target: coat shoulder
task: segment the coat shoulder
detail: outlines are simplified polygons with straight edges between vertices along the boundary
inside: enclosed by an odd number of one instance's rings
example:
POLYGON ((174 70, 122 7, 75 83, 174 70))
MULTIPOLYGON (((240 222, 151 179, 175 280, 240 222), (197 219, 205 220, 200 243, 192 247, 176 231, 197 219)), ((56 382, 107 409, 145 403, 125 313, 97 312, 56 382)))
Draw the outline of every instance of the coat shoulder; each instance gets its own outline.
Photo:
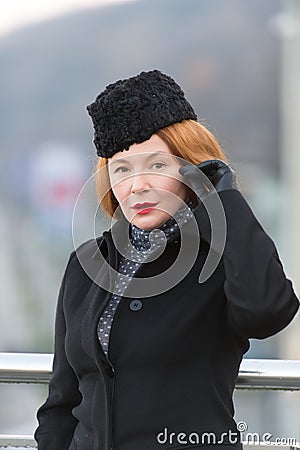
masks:
POLYGON ((106 258, 107 251, 107 247, 105 238, 104 234, 99 237, 88 240, 82 243, 78 246, 70 253, 68 262, 67 266, 67 270, 71 275, 78 274, 84 272, 87 276, 93 280, 95 275, 99 269, 99 261, 102 258, 106 258))
POLYGON ((92 258, 94 258, 96 253, 98 252, 101 247, 101 251, 105 250, 103 249, 105 242, 105 234, 104 234, 100 236, 99 237, 90 239, 82 243, 77 247, 75 249, 71 254, 70 257, 81 256, 88 256, 92 258))

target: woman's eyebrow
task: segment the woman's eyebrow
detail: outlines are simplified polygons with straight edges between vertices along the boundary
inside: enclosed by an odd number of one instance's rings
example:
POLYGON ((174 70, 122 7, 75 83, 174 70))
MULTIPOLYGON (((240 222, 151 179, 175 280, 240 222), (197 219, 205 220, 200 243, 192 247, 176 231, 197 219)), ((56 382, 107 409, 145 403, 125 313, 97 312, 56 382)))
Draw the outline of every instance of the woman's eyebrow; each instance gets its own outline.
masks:
MULTIPOLYGON (((169 155, 168 153, 164 152, 153 152, 145 158, 145 161, 147 161, 152 158, 157 156, 168 155, 169 155)), ((110 166, 112 166, 119 163, 124 163, 129 162, 128 156, 126 159, 121 158, 116 160, 111 161, 110 164, 109 162, 110 166)))
POLYGON ((160 156, 158 157, 166 156, 170 156, 170 154, 165 152, 159 151, 161 152, 157 151, 159 152, 150 153, 152 154, 148 155, 149 156, 145 158, 146 161, 154 157, 160 156))
POLYGON ((117 160, 111 161, 109 162, 109 166, 115 166, 117 164, 123 164, 127 162, 128 162, 128 160, 121 158, 119 159, 115 159, 117 160))

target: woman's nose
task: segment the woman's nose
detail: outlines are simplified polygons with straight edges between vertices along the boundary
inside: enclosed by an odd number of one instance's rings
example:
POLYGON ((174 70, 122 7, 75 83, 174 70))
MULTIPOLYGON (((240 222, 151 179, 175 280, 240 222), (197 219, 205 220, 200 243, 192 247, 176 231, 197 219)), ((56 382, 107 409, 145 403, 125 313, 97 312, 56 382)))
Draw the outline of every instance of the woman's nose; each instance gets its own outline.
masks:
POLYGON ((133 193, 149 189, 149 185, 147 175, 142 173, 137 174, 133 175, 132 180, 131 190, 132 192, 133 193))

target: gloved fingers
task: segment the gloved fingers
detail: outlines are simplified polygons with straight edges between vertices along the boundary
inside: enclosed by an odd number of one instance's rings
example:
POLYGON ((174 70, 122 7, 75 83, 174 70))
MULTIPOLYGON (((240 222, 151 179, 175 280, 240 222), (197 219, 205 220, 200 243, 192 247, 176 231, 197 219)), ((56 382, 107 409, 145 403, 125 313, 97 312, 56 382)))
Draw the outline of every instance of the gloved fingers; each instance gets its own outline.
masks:
POLYGON ((194 165, 188 162, 187 164, 179 168, 178 171, 184 178, 186 183, 197 195, 200 198, 207 195, 212 189, 211 183, 209 177, 203 172, 199 170, 198 166, 194 165))
POLYGON ((212 159, 214 160, 207 160, 203 162, 198 164, 197 167, 201 170, 207 175, 213 175, 216 171, 220 171, 220 173, 224 173, 228 170, 232 170, 228 164, 221 160, 217 159, 212 159))
POLYGON ((187 181, 196 182, 205 181, 205 176, 203 176, 207 174, 202 175, 197 166, 190 163, 188 163, 179 168, 178 171, 186 180, 187 181))
POLYGON ((206 160, 198 164, 197 167, 206 174, 208 175, 211 171, 215 171, 218 170, 219 167, 218 160, 214 159, 210 160, 206 160))
POLYGON ((192 181, 192 180, 205 182, 205 177, 206 176, 212 183, 214 176, 221 167, 224 171, 224 167, 220 160, 212 159, 214 160, 207 160, 197 165, 194 165, 189 162, 183 166, 179 168, 179 173, 183 176, 192 181), (198 169, 200 169, 204 176, 202 176, 198 169))

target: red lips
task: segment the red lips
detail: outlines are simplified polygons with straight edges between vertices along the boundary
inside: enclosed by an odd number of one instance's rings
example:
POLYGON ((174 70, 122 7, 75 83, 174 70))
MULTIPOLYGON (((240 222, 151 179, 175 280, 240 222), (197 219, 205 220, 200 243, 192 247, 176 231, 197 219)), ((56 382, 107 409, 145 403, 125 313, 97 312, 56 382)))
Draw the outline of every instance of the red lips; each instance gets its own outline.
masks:
POLYGON ((151 212, 157 204, 158 203, 153 203, 145 202, 143 203, 138 203, 133 206, 133 208, 136 212, 136 213, 140 215, 143 214, 147 214, 151 212))

